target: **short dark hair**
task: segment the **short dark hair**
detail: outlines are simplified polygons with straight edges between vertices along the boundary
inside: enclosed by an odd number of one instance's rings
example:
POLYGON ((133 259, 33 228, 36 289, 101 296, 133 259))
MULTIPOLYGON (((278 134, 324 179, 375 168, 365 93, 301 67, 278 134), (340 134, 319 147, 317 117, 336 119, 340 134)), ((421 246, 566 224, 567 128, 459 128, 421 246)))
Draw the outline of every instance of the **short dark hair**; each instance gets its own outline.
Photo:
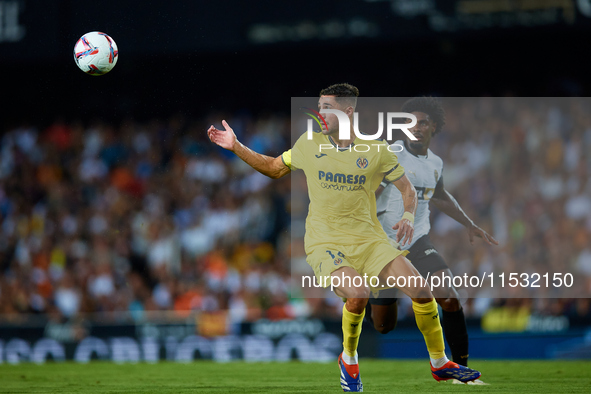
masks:
POLYGON ((433 135, 437 134, 442 131, 445 124, 445 112, 440 100, 434 97, 428 97, 424 96, 422 97, 414 97, 405 102, 401 108, 402 112, 412 113, 413 112, 422 112, 427 114, 431 119, 437 125, 433 135))
POLYGON ((352 107, 356 107, 357 99, 359 92, 358 88, 350 84, 346 83, 341 83, 337 84, 334 84, 320 91, 320 96, 335 96, 338 103, 345 102, 352 106, 352 107))

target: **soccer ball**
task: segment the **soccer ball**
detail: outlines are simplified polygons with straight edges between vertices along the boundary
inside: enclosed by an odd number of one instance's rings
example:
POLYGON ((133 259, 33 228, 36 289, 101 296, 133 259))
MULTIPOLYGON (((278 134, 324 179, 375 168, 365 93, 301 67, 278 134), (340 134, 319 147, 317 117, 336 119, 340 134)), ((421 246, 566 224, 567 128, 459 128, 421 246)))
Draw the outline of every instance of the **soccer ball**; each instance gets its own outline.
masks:
POLYGON ((81 70, 88 74, 96 76, 102 75, 107 73, 115 67, 118 57, 118 48, 114 40, 108 35, 101 32, 95 31, 84 34, 77 42, 74 48, 74 58, 77 65, 81 70))

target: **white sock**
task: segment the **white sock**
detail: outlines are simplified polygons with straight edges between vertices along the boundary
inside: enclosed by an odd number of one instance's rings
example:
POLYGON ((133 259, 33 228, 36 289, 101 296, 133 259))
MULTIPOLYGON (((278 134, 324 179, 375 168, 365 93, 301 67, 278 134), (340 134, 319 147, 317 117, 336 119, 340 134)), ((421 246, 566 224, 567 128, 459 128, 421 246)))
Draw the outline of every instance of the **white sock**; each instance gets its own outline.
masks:
POLYGON ((450 360, 445 356, 437 359, 430 358, 431 364, 434 368, 441 368, 450 360))
POLYGON ((347 355, 346 352, 343 352, 342 354, 342 358, 345 363, 349 365, 354 365, 358 364, 358 355, 357 351, 356 351, 354 356, 352 357, 347 355))

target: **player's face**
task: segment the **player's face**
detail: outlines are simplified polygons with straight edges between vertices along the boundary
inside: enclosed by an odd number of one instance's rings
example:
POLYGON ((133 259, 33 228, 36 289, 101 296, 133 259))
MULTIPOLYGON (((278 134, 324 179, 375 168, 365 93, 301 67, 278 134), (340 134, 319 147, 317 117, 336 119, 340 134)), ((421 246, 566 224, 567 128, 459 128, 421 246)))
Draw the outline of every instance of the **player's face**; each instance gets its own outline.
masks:
MULTIPOLYGON (((334 136, 338 135, 339 127, 337 116, 334 114, 322 114, 326 122, 326 126, 321 120, 322 133, 325 135, 330 135, 334 136)), ((323 109, 336 109, 348 113, 348 108, 343 108, 337 101, 335 96, 321 96, 318 102, 318 108, 319 112, 323 109)))
MULTIPOLYGON (((415 141, 407 137, 407 142, 410 147, 416 150, 420 151, 428 149, 431 139, 436 128, 436 123, 431 120, 428 114, 421 112, 411 112, 417 117, 417 123, 414 127, 410 128, 411 133, 418 139, 415 141)), ((408 119, 409 124, 411 119, 408 119)))

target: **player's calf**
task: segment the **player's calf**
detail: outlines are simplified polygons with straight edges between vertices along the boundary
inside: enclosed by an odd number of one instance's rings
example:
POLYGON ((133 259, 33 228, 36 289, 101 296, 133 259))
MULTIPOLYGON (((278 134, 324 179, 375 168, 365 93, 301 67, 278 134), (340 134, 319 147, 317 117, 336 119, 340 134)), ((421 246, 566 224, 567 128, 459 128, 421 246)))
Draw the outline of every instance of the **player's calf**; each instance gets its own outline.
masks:
MULTIPOLYGON (((463 310, 459 300, 459 296, 455 288, 453 286, 449 287, 444 287, 434 288, 433 293, 436 298, 437 303, 442 307, 442 325, 444 329, 444 334, 452 354, 453 361, 460 365, 467 366, 469 354, 469 339, 463 310)), ((448 269, 443 272, 441 271, 434 275, 446 275, 451 276, 451 271, 448 269)))
POLYGON ((374 328, 381 334, 386 334, 394 330, 396 326, 396 321, 390 322, 392 321, 388 321, 388 322, 380 324, 378 324, 374 323, 374 328))

